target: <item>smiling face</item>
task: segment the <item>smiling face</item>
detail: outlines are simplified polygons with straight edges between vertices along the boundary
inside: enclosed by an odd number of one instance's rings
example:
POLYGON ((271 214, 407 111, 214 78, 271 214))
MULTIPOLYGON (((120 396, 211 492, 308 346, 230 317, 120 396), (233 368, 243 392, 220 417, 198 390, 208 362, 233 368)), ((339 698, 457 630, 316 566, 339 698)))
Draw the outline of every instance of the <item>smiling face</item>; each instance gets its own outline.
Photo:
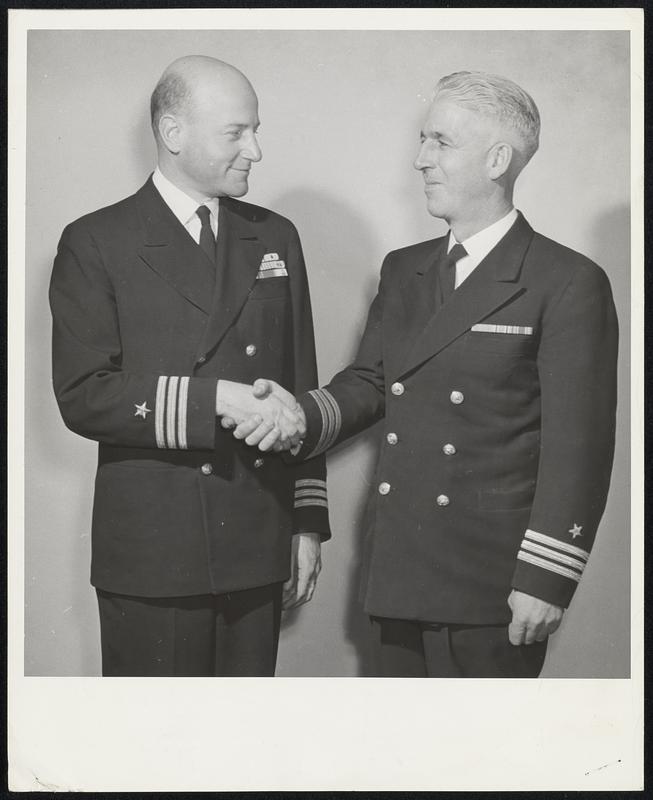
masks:
POLYGON ((432 216, 445 219, 452 227, 459 222, 482 217, 484 208, 492 197, 496 188, 491 176, 490 163, 490 152, 498 139, 496 126, 493 120, 442 98, 434 101, 426 118, 421 135, 421 144, 414 166, 423 173, 428 211, 432 216))
POLYGON ((199 201, 208 197, 227 196, 240 197, 248 191, 248 178, 252 163, 262 159, 256 135, 259 124, 257 98, 251 86, 239 72, 218 75, 201 75, 192 83, 192 95, 186 109, 176 114, 163 116, 160 128, 161 136, 167 147, 167 167, 175 172, 171 176, 182 189, 199 201))

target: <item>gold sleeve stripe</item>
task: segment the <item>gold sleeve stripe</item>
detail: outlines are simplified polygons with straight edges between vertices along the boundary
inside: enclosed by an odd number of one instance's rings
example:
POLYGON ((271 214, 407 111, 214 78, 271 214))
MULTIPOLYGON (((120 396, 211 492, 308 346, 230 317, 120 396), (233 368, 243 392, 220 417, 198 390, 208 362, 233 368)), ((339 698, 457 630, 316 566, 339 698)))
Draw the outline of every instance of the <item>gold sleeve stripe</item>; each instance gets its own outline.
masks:
POLYGON ((564 565, 577 570, 581 575, 587 563, 580 560, 553 550, 531 542, 527 540, 523 540, 521 547, 522 549, 536 554, 557 562, 564 565))
POLYGON ((577 582, 580 582, 580 574, 572 570, 539 557, 526 552, 522 550, 518 554, 517 559, 524 561, 571 579, 577 582))
POLYGON ((169 376, 160 376, 158 379, 155 406, 155 435, 157 448, 166 449, 188 449, 187 436, 187 417, 189 382, 189 377, 169 376))
POLYGON ((165 400, 168 380, 167 376, 160 376, 158 379, 155 406, 155 434, 157 447, 161 449, 166 449, 164 418, 165 420, 165 400))
POLYGON ((175 423, 176 419, 177 401, 177 394, 179 378, 175 376, 171 376, 168 381, 167 402, 166 427, 166 436, 168 449, 176 449, 175 423))
POLYGON ((579 558, 585 561, 589 558, 589 552, 575 546, 527 528, 525 535, 525 539, 529 539, 545 546, 566 552, 579 558))
POLYGON ((297 479, 295 483, 296 488, 305 487, 317 487, 326 489, 327 484, 325 480, 317 479, 297 479))
POLYGON ((320 411, 322 419, 322 429, 316 446, 307 458, 315 456, 323 452, 329 448, 337 438, 341 429, 342 419, 340 409, 337 402, 329 392, 325 389, 319 389, 308 392, 314 400, 320 411))
POLYGON ((313 456, 321 452, 323 448, 323 444, 327 436, 329 425, 329 419, 328 412, 317 390, 311 390, 309 393, 313 398, 317 405, 321 415, 322 422, 320 436, 316 446, 310 455, 313 456))
POLYGON ((306 497, 321 497, 326 499, 327 495, 326 490, 312 489, 300 489, 295 491, 295 498, 306 497))
POLYGON ((326 499, 311 498, 313 499, 296 499, 294 503, 294 508, 296 509, 304 507, 318 506, 321 507, 328 508, 328 504, 326 499))
POLYGON ((189 384, 189 376, 181 377, 180 381, 177 428, 178 432, 178 445, 179 449, 188 449, 187 438, 187 411, 189 384))

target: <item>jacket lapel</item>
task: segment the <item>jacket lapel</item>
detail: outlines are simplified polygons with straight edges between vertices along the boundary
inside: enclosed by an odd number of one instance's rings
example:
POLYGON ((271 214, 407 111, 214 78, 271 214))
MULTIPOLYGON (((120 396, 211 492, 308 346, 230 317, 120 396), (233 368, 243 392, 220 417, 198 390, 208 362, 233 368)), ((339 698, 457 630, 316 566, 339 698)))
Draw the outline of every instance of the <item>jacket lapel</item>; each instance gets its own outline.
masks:
MULTIPOLYGON (((449 299, 435 314, 431 314, 400 367, 399 377, 414 369, 446 347, 475 324, 486 317, 524 290, 519 284, 518 279, 523 261, 534 232, 520 213, 515 224, 449 299)), ((427 275, 437 272, 437 263, 428 270, 427 275)), ((439 255, 444 255, 445 245, 439 255)), ((433 295, 433 287, 428 289, 433 295)))
POLYGON ((397 311, 402 334, 391 338, 388 344, 388 363, 394 365, 402 365, 420 335, 436 312, 437 266, 440 260, 446 253, 447 236, 434 240, 429 254, 422 259, 415 270, 410 270, 399 287, 398 297, 401 307, 397 311))
POLYGON ((160 196, 150 177, 147 182, 136 195, 141 219, 145 232, 145 240, 138 253, 143 261, 187 300, 207 314, 211 311, 211 300, 214 284, 214 269, 206 256, 160 196))
POLYGON ((250 221, 245 215, 245 210, 228 198, 223 198, 220 203, 217 250, 217 275, 210 315, 201 346, 200 354, 206 353, 215 348, 233 324, 245 303, 248 295, 255 282, 262 258, 266 251, 266 245, 259 240, 250 221))

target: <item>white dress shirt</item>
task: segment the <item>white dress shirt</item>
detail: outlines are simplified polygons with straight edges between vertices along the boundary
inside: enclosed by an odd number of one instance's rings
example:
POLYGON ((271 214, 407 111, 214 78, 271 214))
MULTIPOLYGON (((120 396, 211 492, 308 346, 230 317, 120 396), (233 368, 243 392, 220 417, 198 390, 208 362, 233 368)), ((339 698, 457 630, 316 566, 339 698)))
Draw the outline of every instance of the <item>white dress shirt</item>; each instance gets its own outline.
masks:
MULTIPOLYGON (((462 283, 505 235, 516 221, 518 214, 516 209, 512 208, 504 217, 460 243, 464 246, 467 255, 456 262, 455 288, 459 287, 462 283)), ((447 253, 458 243, 450 230, 447 253)))
POLYGON ((164 201, 186 229, 198 245, 200 240, 201 222, 196 212, 199 205, 206 205, 210 211, 210 222, 213 233, 217 239, 219 204, 219 198, 206 198, 200 203, 188 195, 163 175, 161 171, 157 165, 152 177, 153 183, 164 201))

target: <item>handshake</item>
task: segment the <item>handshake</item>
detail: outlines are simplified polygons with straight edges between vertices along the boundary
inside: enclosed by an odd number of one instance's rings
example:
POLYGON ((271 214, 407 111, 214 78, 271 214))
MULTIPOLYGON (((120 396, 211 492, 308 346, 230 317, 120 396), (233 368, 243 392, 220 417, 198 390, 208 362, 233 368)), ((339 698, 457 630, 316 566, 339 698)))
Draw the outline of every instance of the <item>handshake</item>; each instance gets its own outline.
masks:
POLYGON ((303 411, 292 394, 272 380, 258 379, 252 386, 219 379, 216 398, 216 413, 221 419, 222 428, 233 430, 234 437, 245 441, 247 445, 256 446, 262 451, 274 450, 278 452, 298 447, 306 433, 306 419, 303 411))

